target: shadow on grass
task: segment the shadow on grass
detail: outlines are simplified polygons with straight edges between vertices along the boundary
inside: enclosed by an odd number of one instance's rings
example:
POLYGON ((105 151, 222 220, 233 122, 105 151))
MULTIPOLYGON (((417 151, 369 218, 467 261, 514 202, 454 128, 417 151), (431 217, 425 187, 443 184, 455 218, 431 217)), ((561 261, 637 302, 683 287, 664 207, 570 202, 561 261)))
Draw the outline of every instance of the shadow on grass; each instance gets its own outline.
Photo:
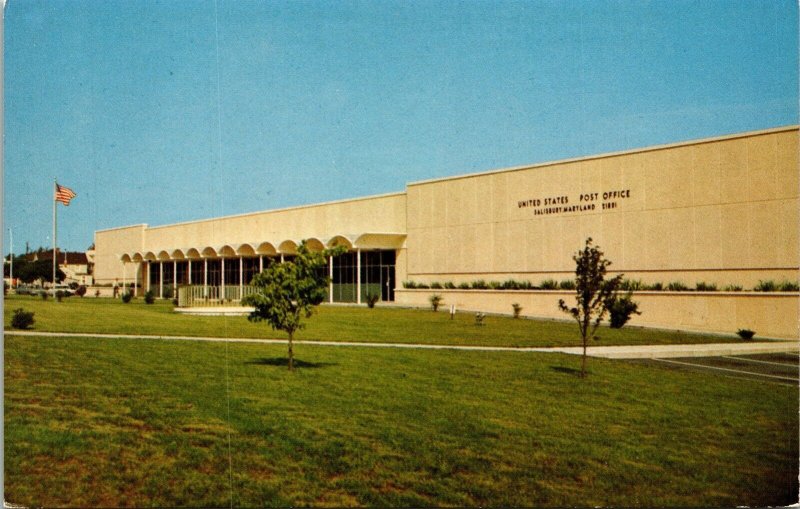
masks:
MULTIPOLYGON (((581 377, 581 370, 567 367, 559 366, 550 366, 551 369, 557 372, 572 375, 577 377, 581 377)), ((587 369, 587 377, 590 373, 587 369)))
MULTIPOLYGON (((272 366, 288 368, 288 357, 276 357, 274 358, 259 358, 245 362, 245 364, 272 366)), ((321 362, 319 363, 303 361, 299 359, 295 358, 293 362, 295 368, 320 368, 338 365, 335 363, 331 363, 321 362)))

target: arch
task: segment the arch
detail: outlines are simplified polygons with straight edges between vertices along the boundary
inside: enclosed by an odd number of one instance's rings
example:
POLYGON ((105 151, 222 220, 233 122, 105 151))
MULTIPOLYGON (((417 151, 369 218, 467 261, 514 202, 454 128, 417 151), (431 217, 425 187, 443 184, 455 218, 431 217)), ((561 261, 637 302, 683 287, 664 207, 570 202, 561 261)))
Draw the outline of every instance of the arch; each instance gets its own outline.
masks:
POLYGON ((305 239, 306 243, 306 247, 313 252, 319 252, 325 250, 325 244, 320 240, 311 236, 310 238, 305 239))
POLYGON ((256 252, 252 245, 248 243, 240 244, 236 250, 236 254, 243 256, 255 256, 256 252))
POLYGON ((297 254, 297 243, 291 240, 285 240, 279 244, 278 250, 280 253, 289 254, 297 254))
POLYGON ((202 257, 216 257, 217 255, 217 250, 210 246, 206 246, 206 247, 202 249, 201 254, 202 257))
POLYGON ((126 253, 120 256, 120 261, 124 263, 128 263, 132 261, 131 258, 132 257, 128 254, 126 253))
POLYGON ((169 253, 165 250, 161 250, 158 254, 157 258, 161 261, 166 261, 171 259, 169 253))
POLYGON ((171 257, 174 259, 178 260, 182 260, 186 258, 185 254, 184 254, 183 250, 179 249, 174 249, 172 252, 171 257))
POLYGON ((131 260, 131 261, 139 263, 143 262, 145 260, 142 254, 138 252, 135 252, 132 257, 131 260))
POLYGON ((219 256, 224 257, 231 257, 236 256, 236 251, 232 246, 228 245, 223 245, 218 251, 219 256))
POLYGON ((186 258, 193 259, 197 259, 201 258, 201 255, 197 248, 190 248, 186 250, 186 258))
POLYGON ((341 235, 336 235, 327 242, 327 247, 331 248, 339 246, 344 246, 349 250, 353 250, 353 245, 352 241, 345 236, 341 235))
POLYGON ((265 241, 260 243, 256 249, 257 254, 264 255, 273 255, 273 256, 277 254, 277 250, 272 243, 265 241))
POLYGON ((152 251, 148 251, 143 257, 145 261, 156 261, 157 259, 156 255, 152 251))

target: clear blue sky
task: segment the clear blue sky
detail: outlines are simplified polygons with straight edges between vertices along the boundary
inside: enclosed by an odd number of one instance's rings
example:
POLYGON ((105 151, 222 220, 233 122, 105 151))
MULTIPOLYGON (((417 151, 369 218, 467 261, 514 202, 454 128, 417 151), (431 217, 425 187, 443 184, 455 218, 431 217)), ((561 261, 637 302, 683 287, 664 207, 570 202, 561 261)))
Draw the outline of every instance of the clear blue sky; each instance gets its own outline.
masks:
POLYGON ((4 54, 4 252, 8 253, 8 227, 13 228, 15 252, 51 244, 53 177, 79 193, 68 209, 59 205, 59 246, 80 251, 92 244, 94 230, 139 223, 154 225, 403 190, 405 182, 798 123, 798 8, 794 1, 467 1, 241 1, 215 0, 118 1, 8 0, 5 11, 4 54))

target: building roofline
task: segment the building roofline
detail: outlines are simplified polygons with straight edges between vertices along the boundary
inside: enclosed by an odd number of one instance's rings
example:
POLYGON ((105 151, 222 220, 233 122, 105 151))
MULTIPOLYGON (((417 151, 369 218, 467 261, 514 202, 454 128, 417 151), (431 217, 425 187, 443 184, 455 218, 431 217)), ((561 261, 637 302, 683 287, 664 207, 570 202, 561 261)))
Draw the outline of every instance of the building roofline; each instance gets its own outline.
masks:
POLYGON ((686 146, 696 145, 748 137, 799 130, 799 125, 789 125, 779 127, 713 137, 698 139, 624 150, 586 156, 577 157, 511 167, 489 170, 473 173, 429 179, 407 183, 407 187, 422 185, 447 181, 464 179, 495 174, 526 170, 569 163, 580 162, 640 153, 656 151, 686 146))
POLYGON ((204 219, 193 220, 149 227, 146 229, 152 230, 184 225, 238 218, 263 214, 281 212, 295 210, 353 202, 370 200, 380 198, 385 198, 397 196, 406 196, 406 191, 395 192, 344 199, 308 204, 292 206, 275 209, 264 210, 204 219))
POLYGON ((120 230, 135 228, 139 228, 142 227, 146 228, 149 226, 145 223, 141 223, 141 224, 130 225, 126 226, 107 228, 105 229, 95 230, 95 233, 106 232, 120 230))

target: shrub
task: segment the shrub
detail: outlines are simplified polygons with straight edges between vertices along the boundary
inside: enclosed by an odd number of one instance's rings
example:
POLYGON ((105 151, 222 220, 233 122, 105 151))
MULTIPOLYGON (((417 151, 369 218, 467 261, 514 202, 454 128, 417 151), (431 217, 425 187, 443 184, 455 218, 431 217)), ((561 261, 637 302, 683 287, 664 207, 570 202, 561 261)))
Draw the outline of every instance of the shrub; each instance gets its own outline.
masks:
POLYGON ((456 288, 455 284, 449 281, 444 283, 444 288, 449 289, 454 289, 456 288))
POLYGON ((625 296, 612 298, 608 304, 608 308, 610 315, 610 327, 619 329, 623 327, 629 320, 632 314, 642 315, 638 310, 638 304, 632 300, 632 293, 628 292, 625 296))
POLYGON ((516 303, 512 303, 513 313, 513 319, 514 317, 516 319, 520 317, 521 312, 523 308, 520 304, 516 303))
POLYGON ((87 290, 85 286, 84 285, 80 285, 75 291, 76 295, 77 295, 82 298, 86 294, 87 290))
POLYGON ((640 280, 636 280, 624 279, 620 285, 620 290, 625 291, 638 291, 646 289, 646 285, 640 280))
POLYGON ((502 288, 502 286, 500 282, 494 281, 490 281, 488 284, 488 288, 493 290, 497 290, 502 288))
POLYGON ((559 285, 560 289, 565 290, 573 290, 577 287, 574 280, 562 280, 559 285))
POLYGON ((748 329, 738 329, 737 334, 744 340, 750 340, 754 337, 755 333, 756 332, 748 329))
POLYGON ((124 292, 121 297, 123 303, 128 303, 132 300, 133 296, 133 292, 129 290, 129 291, 124 292))
POLYGON ((666 288, 669 291, 687 291, 690 289, 685 284, 679 281, 675 281, 669 283, 666 288))
POLYGON ((659 282, 657 282, 650 285, 645 285, 644 289, 646 290, 655 291, 660 291, 664 290, 663 284, 659 282))
POLYGON ((764 281, 759 280, 759 283, 752 289, 755 291, 768 292, 772 292, 777 291, 777 286, 774 281, 770 280, 764 281))
POLYGON ((416 287, 416 283, 413 281, 404 281, 403 283, 403 287, 407 289, 415 289, 416 287))
POLYGON ((723 291, 734 292, 742 291, 743 287, 740 285, 736 285, 730 284, 732 285, 728 285, 723 288, 723 291))
POLYGON ((68 288, 72 290, 77 290, 78 286, 79 288, 79 283, 75 282, 72 282, 68 284, 68 288))
POLYGON ((144 299, 146 304, 153 304, 155 300, 155 296, 152 290, 148 290, 144 295, 144 299))
POLYGON ((40 294, 41 297, 43 301, 47 301, 49 297, 49 295, 47 291, 46 290, 42 290, 40 294))
POLYGON ((432 308, 434 312, 438 311, 439 306, 442 304, 443 300, 442 296, 437 294, 434 294, 430 296, 429 300, 431 304, 432 308))
POLYGON ((173 296, 173 291, 172 287, 167 287, 163 289, 163 298, 166 299, 171 299, 173 296))
POLYGON ((698 282, 695 287, 697 291, 717 291, 717 285, 713 283, 698 282))
POLYGON ((173 306, 178 306, 178 300, 177 298, 173 298, 172 301, 173 306))
POLYGON ((458 285, 459 290, 460 289, 470 289, 470 284, 466 282, 463 282, 458 285))
POLYGON ((98 289, 96 289, 95 293, 95 297, 98 298, 100 297, 101 291, 98 289))
POLYGON ((792 282, 785 280, 778 285, 778 291, 789 292, 793 292, 800 291, 800 285, 796 282, 792 282))
POLYGON ((477 312, 475 316, 475 324, 476 326, 480 326, 484 325, 485 313, 479 312, 477 312))
POLYGON ((58 302, 61 302, 65 295, 65 294, 62 290, 58 290, 55 292, 55 296, 58 302))
POLYGON ((558 289, 558 284, 555 280, 551 279, 546 279, 540 283, 540 288, 544 290, 553 290, 558 289))
POLYGON ((368 292, 366 295, 366 301, 367 305, 370 309, 374 308, 376 303, 379 299, 380 295, 379 294, 371 293, 368 292))
POLYGON ((487 289, 488 287, 487 283, 483 280, 477 280, 472 282, 471 287, 473 289, 487 289))
POLYGON ((429 289, 430 287, 428 284, 424 283, 417 283, 416 288, 419 289, 429 289))
POLYGON ((11 323, 12 328, 19 329, 27 329, 33 326, 34 322, 34 312, 30 312, 26 311, 22 308, 18 308, 13 311, 11 323))
POLYGON ((430 284, 430 288, 433 289, 440 289, 444 288, 441 286, 443 285, 438 282, 433 282, 430 284))

